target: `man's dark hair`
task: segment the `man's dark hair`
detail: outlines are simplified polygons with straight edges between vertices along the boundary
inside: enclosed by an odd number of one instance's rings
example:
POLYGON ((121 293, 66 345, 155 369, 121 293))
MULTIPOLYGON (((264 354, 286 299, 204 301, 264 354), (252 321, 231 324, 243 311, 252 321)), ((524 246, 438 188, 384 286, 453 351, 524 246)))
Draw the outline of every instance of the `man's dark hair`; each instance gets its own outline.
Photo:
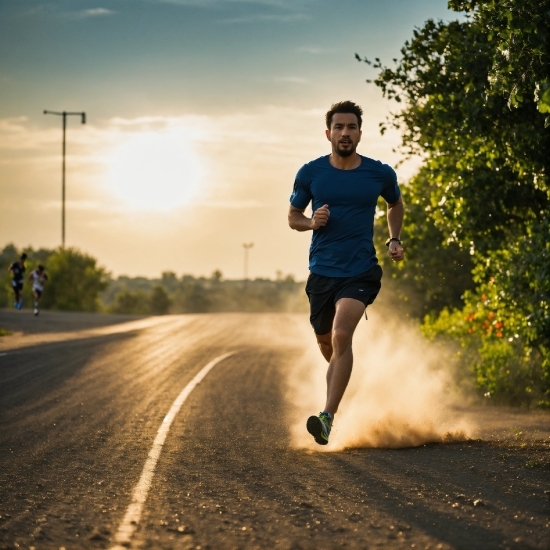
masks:
POLYGON ((24 261, 27 259, 27 255, 26 253, 22 253, 20 257, 21 260, 24 261))
POLYGON ((38 265, 37 268, 39 271, 43 271, 44 270, 44 266, 42 265, 38 265))
POLYGON ((352 101, 347 100, 332 104, 331 108, 326 114, 326 121, 327 129, 331 130, 332 119, 334 114, 339 113, 348 113, 355 114, 357 118, 358 122, 359 129, 361 128, 362 122, 362 117, 363 111, 361 107, 352 101))

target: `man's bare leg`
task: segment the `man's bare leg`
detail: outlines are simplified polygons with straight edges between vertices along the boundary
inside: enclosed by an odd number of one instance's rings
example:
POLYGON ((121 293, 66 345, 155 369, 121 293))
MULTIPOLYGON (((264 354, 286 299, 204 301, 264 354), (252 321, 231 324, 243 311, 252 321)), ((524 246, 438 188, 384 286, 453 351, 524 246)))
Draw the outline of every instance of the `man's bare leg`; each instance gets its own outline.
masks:
MULTIPOLYGON (((334 417, 347 386, 351 375, 353 363, 352 340, 355 329, 365 310, 365 306, 361 301, 350 298, 341 298, 336 304, 336 311, 331 334, 332 354, 327 373, 327 399, 324 411, 330 413, 334 417)), ((319 342, 322 353, 323 348, 319 342)))
POLYGON ((333 355, 332 338, 332 331, 322 335, 316 335, 318 345, 323 356, 329 363, 333 355))

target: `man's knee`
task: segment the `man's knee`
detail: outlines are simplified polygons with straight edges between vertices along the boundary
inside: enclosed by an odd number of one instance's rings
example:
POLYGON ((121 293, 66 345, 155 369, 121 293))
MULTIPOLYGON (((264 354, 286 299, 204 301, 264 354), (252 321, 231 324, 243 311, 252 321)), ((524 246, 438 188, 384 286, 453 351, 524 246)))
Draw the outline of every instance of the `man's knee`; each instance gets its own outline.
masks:
POLYGON ((342 351, 351 345, 353 335, 353 331, 340 327, 336 327, 332 333, 332 345, 335 350, 342 351))

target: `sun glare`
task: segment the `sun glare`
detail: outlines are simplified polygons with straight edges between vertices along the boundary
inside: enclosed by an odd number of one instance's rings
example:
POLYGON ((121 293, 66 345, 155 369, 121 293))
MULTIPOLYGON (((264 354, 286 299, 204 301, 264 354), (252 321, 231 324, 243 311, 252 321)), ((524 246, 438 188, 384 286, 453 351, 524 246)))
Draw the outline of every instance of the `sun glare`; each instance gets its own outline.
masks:
POLYGON ((153 132, 147 131, 134 134, 114 149, 108 160, 108 170, 107 183, 109 190, 123 200, 125 204, 131 208, 149 210, 166 210, 187 204, 191 201, 198 191, 203 171, 200 160, 194 152, 188 139, 177 132, 153 132))

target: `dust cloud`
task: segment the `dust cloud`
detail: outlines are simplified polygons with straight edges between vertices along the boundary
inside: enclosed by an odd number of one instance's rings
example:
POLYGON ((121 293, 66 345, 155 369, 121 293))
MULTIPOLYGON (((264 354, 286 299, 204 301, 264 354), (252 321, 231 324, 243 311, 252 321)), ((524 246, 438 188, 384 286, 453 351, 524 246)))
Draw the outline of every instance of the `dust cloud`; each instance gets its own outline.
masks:
POLYGON ((398 448, 418 446, 428 443, 459 441, 475 437, 477 429, 471 418, 460 417, 459 406, 465 397, 458 392, 451 370, 449 355, 423 338, 418 329, 411 324, 391 317, 380 308, 369 308, 369 320, 359 322, 354 338, 354 365, 351 379, 335 419, 329 443, 326 447, 317 445, 304 428, 307 417, 324 409, 326 390, 325 379, 327 364, 317 347, 312 329, 305 323, 299 327, 306 348, 290 373, 287 386, 289 401, 295 409, 292 424, 292 441, 294 447, 326 452, 337 451, 347 448, 398 448))

